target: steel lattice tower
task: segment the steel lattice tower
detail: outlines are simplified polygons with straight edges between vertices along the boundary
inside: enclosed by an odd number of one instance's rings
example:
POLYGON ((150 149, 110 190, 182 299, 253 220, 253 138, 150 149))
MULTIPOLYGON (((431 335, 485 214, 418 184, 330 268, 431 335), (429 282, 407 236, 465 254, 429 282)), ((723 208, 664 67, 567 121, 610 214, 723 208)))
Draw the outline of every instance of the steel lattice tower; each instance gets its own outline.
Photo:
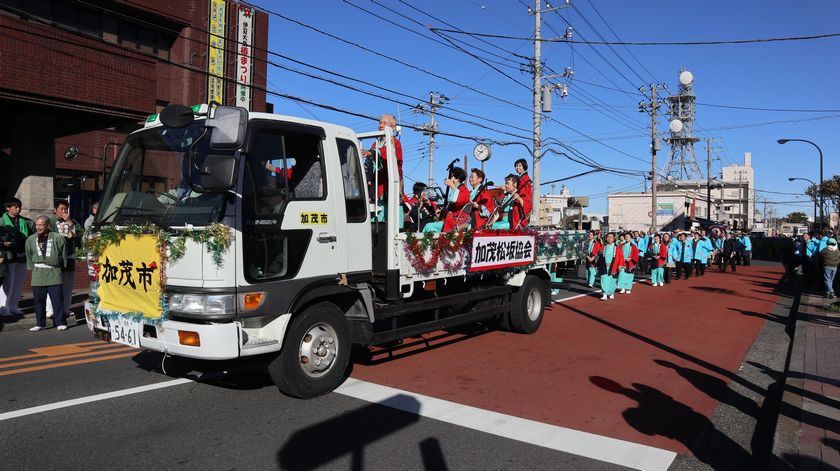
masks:
POLYGON ((664 168, 663 178, 671 177, 677 180, 703 179, 703 176, 695 159, 694 144, 701 139, 694 136, 693 127, 695 119, 696 97, 693 92, 693 75, 688 70, 681 70, 679 76, 679 94, 667 97, 670 109, 670 137, 665 139, 666 143, 670 146, 669 159, 664 168))

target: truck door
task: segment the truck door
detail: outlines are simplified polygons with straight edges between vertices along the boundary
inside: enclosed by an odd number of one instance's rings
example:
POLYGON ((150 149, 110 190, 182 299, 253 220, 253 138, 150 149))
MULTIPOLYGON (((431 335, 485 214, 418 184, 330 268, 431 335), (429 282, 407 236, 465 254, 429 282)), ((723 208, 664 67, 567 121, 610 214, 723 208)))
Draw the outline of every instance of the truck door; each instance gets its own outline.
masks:
POLYGON ((349 136, 339 136, 335 140, 340 168, 341 186, 343 190, 343 200, 337 209, 339 215, 338 228, 338 254, 340 258, 340 273, 354 273, 371 272, 371 232, 366 194, 361 159, 355 137, 349 136))
POLYGON ((244 178, 243 205, 244 236, 243 243, 245 277, 251 282, 294 278, 298 279, 325 276, 336 276, 339 268, 336 246, 337 238, 337 220, 336 201, 344 202, 341 188, 328 188, 326 176, 332 163, 325 156, 325 131, 317 126, 275 121, 252 121, 250 141, 248 145, 244 178))

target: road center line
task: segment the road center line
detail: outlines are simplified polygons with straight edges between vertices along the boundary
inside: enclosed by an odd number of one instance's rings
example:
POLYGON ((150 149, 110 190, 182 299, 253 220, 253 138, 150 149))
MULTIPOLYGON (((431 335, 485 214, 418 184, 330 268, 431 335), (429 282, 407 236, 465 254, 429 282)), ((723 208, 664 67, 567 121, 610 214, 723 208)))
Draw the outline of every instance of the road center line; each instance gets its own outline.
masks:
POLYGON ((13 411, 0 414, 0 422, 11 419, 58 409, 95 402, 140 393, 174 386, 194 382, 186 377, 168 381, 106 393, 63 401, 13 411))
POLYGON ((544 423, 486 410, 359 380, 349 378, 335 391, 347 396, 467 428, 559 451, 641 470, 666 471, 676 457, 675 452, 544 423))

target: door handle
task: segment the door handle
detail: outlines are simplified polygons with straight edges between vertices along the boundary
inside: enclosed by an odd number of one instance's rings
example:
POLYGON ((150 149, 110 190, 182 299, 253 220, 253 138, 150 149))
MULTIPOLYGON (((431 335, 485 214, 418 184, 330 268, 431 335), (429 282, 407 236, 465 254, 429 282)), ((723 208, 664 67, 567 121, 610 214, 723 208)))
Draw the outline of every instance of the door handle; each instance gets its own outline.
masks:
POLYGON ((317 239, 318 241, 323 243, 334 242, 337 240, 336 235, 325 232, 322 232, 318 234, 317 239))

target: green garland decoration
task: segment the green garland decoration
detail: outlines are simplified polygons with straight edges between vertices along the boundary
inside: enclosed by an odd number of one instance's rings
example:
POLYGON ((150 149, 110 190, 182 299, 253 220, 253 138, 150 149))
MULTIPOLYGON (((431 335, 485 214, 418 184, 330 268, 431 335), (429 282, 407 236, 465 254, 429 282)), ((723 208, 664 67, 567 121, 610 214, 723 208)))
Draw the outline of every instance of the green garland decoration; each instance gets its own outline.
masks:
POLYGON ((128 235, 139 235, 150 234, 155 236, 157 240, 157 247, 162 263, 177 261, 185 255, 186 243, 188 239, 198 243, 204 244, 206 251, 211 255, 213 262, 217 269, 223 268, 224 262, 223 254, 229 249, 233 237, 231 227, 218 223, 212 223, 203 230, 185 229, 173 234, 154 224, 124 226, 118 229, 114 226, 104 226, 95 231, 90 228, 86 231, 83 245, 76 253, 77 260, 86 261, 89 254, 96 261, 107 246, 120 244, 128 235))

